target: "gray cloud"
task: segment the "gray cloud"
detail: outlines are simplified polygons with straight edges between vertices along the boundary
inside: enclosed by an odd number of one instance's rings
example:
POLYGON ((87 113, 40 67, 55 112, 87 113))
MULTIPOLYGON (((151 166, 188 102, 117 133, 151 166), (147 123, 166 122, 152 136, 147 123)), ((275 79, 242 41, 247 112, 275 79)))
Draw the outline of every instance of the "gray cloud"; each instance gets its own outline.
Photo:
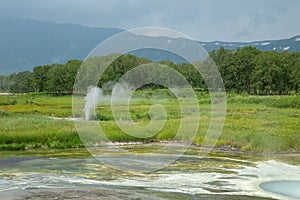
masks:
POLYGON ((54 0, 50 1, 44 0, 0 0, 0 16, 5 17, 26 18, 59 22, 68 22, 90 26, 107 27, 134 28, 148 26, 158 26, 175 29, 189 35, 194 38, 205 41, 217 40, 236 41, 246 41, 266 39, 272 39, 288 37, 300 33, 300 28, 298 21, 300 18, 300 0, 253 0, 251 1, 241 0, 153 0, 54 0))

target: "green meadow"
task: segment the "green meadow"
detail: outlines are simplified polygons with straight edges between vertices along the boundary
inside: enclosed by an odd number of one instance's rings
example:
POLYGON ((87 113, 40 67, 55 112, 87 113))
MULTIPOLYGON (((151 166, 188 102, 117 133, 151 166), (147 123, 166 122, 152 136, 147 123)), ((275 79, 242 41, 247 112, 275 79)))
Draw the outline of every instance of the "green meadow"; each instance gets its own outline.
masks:
MULTIPOLYGON (((227 114, 225 120, 223 131, 216 144, 216 148, 225 150, 255 152, 262 153, 283 153, 300 152, 300 96, 254 96, 233 94, 229 93, 227 96, 227 114)), ((84 147, 77 132, 73 121, 69 121, 63 118, 73 117, 72 110, 72 96, 68 95, 64 96, 53 96, 44 94, 32 93, 7 96, 0 96, 0 150, 62 149, 77 148, 82 148, 84 147)), ((154 90, 144 90, 135 92, 132 98, 129 110, 132 120, 136 123, 142 126, 146 126, 150 121, 149 110, 154 103, 163 105, 167 113, 167 119, 165 124, 161 131, 154 135, 147 137, 134 137, 123 132, 117 125, 112 113, 110 105, 105 103, 101 103, 97 106, 95 115, 93 119, 98 120, 108 139, 113 142, 126 142, 135 141, 148 142, 169 141, 173 140, 182 141, 192 140, 195 145, 201 146, 205 139, 211 118, 211 106, 210 97, 207 93, 201 92, 196 92, 200 109, 200 122, 198 130, 195 137, 187 134, 183 134, 175 137, 181 120, 183 116, 181 116, 179 102, 167 90, 161 89, 154 90)))

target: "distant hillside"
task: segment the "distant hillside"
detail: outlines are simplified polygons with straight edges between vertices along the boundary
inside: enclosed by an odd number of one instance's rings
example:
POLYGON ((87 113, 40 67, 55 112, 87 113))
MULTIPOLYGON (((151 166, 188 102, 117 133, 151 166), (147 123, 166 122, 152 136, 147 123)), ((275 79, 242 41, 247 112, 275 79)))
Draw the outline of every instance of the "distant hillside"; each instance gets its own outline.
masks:
POLYGON ((198 42, 208 51, 210 51, 214 49, 218 49, 222 46, 227 49, 229 49, 233 50, 241 47, 250 46, 254 46, 260 50, 265 51, 270 51, 274 50, 279 52, 285 50, 295 52, 300 52, 300 35, 287 39, 277 40, 273 40, 259 41, 247 43, 231 42, 224 42, 220 41, 210 42, 198 42))
POLYGON ((87 54, 100 42, 112 35, 122 31, 121 29, 97 28, 90 28, 79 25, 67 24, 59 24, 50 22, 26 20, 14 19, 0 19, 0 26, 1 30, 0 37, 0 74, 7 74, 27 70, 31 70, 34 66, 55 63, 53 62, 63 63, 71 59, 84 59, 87 54))
MULTIPOLYGON (((112 28, 92 28, 79 25, 69 24, 61 24, 49 22, 17 19, 0 19, 0 25, 1 29, 0 40, 0 74, 9 74, 14 72, 18 72, 26 70, 31 70, 35 66, 54 63, 64 63, 68 60, 75 59, 84 59, 93 48, 102 41, 111 36, 122 31, 122 29, 112 28)), ((300 35, 289 39, 269 41, 263 41, 248 43, 220 42, 222 41, 212 42, 198 42, 208 51, 219 49, 222 45, 227 49, 236 49, 245 46, 254 46, 263 51, 269 51, 273 50, 280 51, 284 50, 300 52, 300 35)), ((134 54, 144 57, 154 61, 165 60, 171 60, 175 62, 179 62, 184 61, 173 54, 148 50, 146 51, 139 51, 134 54)))

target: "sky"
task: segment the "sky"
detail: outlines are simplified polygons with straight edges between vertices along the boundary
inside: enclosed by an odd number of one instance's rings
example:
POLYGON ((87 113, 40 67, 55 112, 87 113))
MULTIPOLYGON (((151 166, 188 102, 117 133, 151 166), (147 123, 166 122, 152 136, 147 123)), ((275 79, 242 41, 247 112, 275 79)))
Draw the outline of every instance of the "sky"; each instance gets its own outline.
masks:
POLYGON ((9 18, 19 18, 50 21, 53 22, 79 24, 92 27, 114 27, 128 29, 146 27, 160 27, 172 29, 183 33, 195 39, 202 41, 238 41, 247 42, 261 40, 288 38, 296 35, 300 35, 300 0, 0 0, 0 17, 9 18))

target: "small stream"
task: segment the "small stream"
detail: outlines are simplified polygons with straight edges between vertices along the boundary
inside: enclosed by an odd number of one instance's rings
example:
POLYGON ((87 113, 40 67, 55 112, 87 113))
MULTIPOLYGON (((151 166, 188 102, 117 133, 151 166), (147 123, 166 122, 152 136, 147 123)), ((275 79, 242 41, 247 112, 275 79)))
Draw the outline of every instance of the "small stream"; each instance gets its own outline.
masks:
MULTIPOLYGON (((46 151, 12 152, 2 152, 0 158, 0 199, 113 199, 152 199, 277 199, 300 199, 299 193, 300 169, 300 159, 298 155, 264 156, 241 154, 228 152, 218 153, 211 153, 205 157, 200 157, 198 148, 190 148, 188 152, 170 165, 155 172, 140 174, 119 171, 101 163, 84 150, 46 151)), ((144 145, 131 145, 130 149, 138 151, 142 150, 144 145)))

